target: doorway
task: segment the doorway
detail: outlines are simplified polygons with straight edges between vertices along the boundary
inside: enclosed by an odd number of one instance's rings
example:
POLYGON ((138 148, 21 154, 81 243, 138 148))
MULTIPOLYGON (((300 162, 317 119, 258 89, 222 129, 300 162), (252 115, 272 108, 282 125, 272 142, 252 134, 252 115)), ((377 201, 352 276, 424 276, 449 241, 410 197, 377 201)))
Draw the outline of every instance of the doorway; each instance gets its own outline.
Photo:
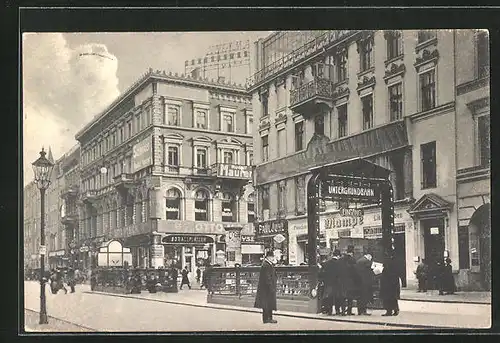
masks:
POLYGON ((405 238, 405 233, 394 234, 394 250, 395 260, 397 264, 398 268, 400 272, 401 284, 403 288, 407 288, 406 262, 405 238))
POLYGON ((424 232, 424 251, 426 263, 429 268, 429 289, 438 289, 438 285, 435 278, 438 276, 438 263, 443 263, 444 259, 445 244, 444 229, 444 218, 436 218, 432 219, 421 220, 421 225, 424 232))

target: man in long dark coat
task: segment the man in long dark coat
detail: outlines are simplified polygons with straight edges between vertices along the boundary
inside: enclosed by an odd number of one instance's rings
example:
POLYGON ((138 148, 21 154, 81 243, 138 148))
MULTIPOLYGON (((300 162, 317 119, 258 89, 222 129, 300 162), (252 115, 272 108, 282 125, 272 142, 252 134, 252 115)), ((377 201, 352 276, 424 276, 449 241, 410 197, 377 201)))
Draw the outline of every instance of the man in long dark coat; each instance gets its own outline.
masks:
POLYGON ((417 267, 415 274, 418 281, 418 292, 427 292, 427 283, 429 271, 428 267, 424 259, 423 258, 417 267))
POLYGON ((323 284, 322 293, 322 313, 330 315, 332 314, 333 310, 334 297, 335 287, 334 288, 335 278, 337 273, 335 264, 336 260, 335 261, 333 257, 322 263, 322 267, 319 274, 319 277, 323 284))
POLYGON ((371 254, 366 254, 356 262, 356 270, 359 277, 359 292, 357 300, 358 315, 371 315, 367 311, 367 305, 373 301, 373 290, 374 274, 372 268, 372 258, 371 254))
POLYGON ((263 323, 277 323, 277 321, 272 319, 272 311, 277 309, 276 290, 277 277, 274 265, 274 255, 272 251, 267 251, 266 256, 262 264, 260 271, 259 279, 254 307, 263 309, 263 323))
POLYGON ((341 261, 340 250, 334 250, 332 257, 325 265, 325 291, 327 310, 327 314, 332 314, 332 307, 335 306, 335 315, 342 315, 345 311, 345 291, 343 285, 341 281, 341 272, 344 267, 342 267, 346 264, 341 261))
POLYGON ((385 259, 383 266, 383 270, 380 279, 380 298, 382 299, 384 310, 385 308, 386 312, 383 316, 397 316, 399 312, 398 300, 400 296, 400 276, 398 272, 398 268, 395 262, 395 258, 392 254, 385 259))
POLYGON ((357 273, 355 268, 356 264, 356 260, 354 258, 354 246, 349 245, 346 253, 339 261, 339 279, 340 287, 342 291, 339 295, 344 296, 340 303, 344 304, 342 314, 350 316, 353 315, 352 309, 353 305, 353 301, 356 297, 358 292, 358 278, 357 273))

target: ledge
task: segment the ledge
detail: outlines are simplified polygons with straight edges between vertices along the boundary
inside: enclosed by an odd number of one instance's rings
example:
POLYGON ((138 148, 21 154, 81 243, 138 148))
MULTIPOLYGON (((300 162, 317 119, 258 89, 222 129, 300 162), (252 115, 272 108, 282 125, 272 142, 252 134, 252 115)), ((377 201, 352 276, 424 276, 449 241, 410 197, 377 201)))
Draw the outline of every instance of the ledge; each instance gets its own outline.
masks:
POLYGON ((433 45, 437 45, 437 37, 431 39, 417 44, 415 48, 415 52, 417 52, 417 53, 425 48, 433 45))
POLYGON ((453 101, 442 105, 438 106, 426 111, 419 112, 412 114, 409 116, 412 121, 420 120, 433 115, 446 113, 455 109, 455 102, 453 101))
POLYGON ((456 89, 457 95, 462 95, 467 93, 484 87, 489 86, 490 81, 490 77, 488 76, 483 78, 477 79, 463 83, 457 86, 456 89))
POLYGON ((384 62, 384 63, 386 67, 390 64, 400 60, 403 61, 404 59, 404 54, 401 54, 397 56, 392 58, 385 61, 384 62))

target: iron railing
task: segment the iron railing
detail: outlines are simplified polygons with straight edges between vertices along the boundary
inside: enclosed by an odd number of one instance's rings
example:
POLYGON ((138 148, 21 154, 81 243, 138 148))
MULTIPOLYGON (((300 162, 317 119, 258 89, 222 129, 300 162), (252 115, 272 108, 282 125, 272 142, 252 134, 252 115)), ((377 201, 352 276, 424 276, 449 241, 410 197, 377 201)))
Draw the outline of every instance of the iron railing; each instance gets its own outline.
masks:
POLYGON ((303 85, 299 88, 291 91, 290 94, 290 108, 300 103, 311 99, 315 97, 333 98, 333 90, 334 86, 332 81, 325 79, 319 78, 315 78, 315 79, 303 85))

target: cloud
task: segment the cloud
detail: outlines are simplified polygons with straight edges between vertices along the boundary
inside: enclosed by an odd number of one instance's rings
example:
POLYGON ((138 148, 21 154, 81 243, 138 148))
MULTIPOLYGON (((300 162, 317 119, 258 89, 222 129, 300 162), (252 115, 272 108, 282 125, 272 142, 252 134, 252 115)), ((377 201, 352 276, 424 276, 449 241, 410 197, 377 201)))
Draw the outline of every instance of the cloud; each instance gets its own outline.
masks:
POLYGON ((69 47, 63 35, 59 33, 37 33, 23 35, 23 107, 24 125, 23 129, 24 155, 24 178, 25 184, 32 180, 32 169, 30 165, 37 157, 42 146, 51 146, 55 160, 78 143, 74 138, 75 132, 101 111, 119 95, 117 74, 118 62, 116 58, 108 52, 106 46, 101 44, 86 44, 73 49, 69 47))

